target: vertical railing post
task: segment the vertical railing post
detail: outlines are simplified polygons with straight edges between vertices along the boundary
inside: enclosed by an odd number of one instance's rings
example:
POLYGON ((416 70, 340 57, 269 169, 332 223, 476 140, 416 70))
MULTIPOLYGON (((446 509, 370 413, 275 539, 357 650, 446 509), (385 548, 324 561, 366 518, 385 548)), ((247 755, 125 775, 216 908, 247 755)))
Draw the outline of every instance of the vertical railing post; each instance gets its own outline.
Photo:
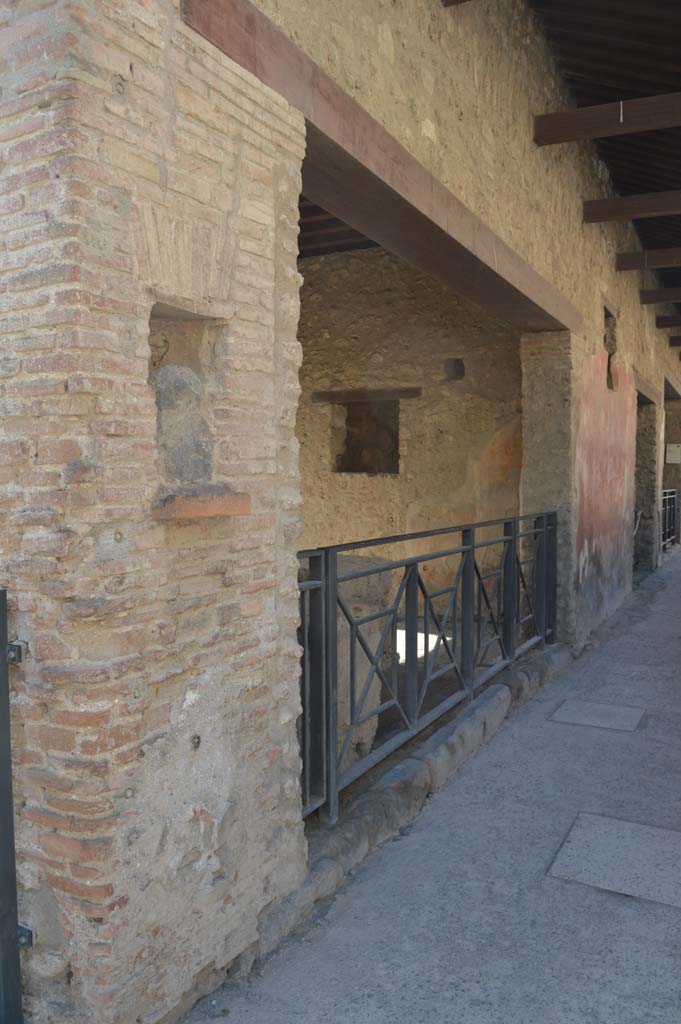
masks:
POLYGON ((418 715, 418 646, 419 624, 419 607, 418 564, 409 566, 406 570, 407 576, 405 590, 405 677, 402 698, 403 710, 412 728, 416 728, 418 715))
POLYGON ((537 517, 534 522, 534 573, 535 577, 534 598, 534 612, 538 636, 546 640, 547 621, 547 516, 544 514, 537 517))
POLYGON ((514 660, 516 652, 518 611, 517 606, 517 545, 518 523, 516 518, 504 522, 504 534, 506 538, 503 557, 502 596, 503 605, 502 618, 502 638, 506 658, 510 661, 514 660))
POLYGON ((6 591, 0 592, 0 1021, 15 1024, 22 1024, 22 1017, 18 924, 11 756, 8 656, 7 605, 6 591))
POLYGON ((338 601, 337 597, 338 583, 338 556, 335 548, 328 548, 326 552, 325 584, 326 639, 327 645, 326 674, 326 802, 320 809, 320 816, 331 823, 337 821, 339 814, 339 770, 338 759, 339 749, 338 726, 338 601))
POLYGON ((470 692, 474 688, 475 665, 475 529, 466 527, 462 532, 462 547, 469 549, 462 553, 463 565, 461 576, 461 671, 464 684, 470 692))
POLYGON ((305 729, 306 784, 309 797, 319 799, 327 795, 327 742, 326 629, 325 557, 320 552, 309 557, 309 579, 320 584, 309 592, 309 649, 307 653, 306 707, 303 708, 305 729))
POLYGON ((558 523, 557 513, 551 512, 546 518, 548 532, 547 539, 547 567, 546 571, 547 579, 547 617, 546 621, 547 633, 547 643, 556 643, 557 613, 557 599, 558 523))

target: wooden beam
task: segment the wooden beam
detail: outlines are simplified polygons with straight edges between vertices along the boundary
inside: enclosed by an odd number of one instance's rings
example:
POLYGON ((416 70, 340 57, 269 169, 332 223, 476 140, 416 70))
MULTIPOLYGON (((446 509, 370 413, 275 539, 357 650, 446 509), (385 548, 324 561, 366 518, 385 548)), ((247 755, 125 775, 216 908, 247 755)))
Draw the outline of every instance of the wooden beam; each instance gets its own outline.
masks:
POLYGON ((645 289, 640 291, 640 300, 642 305, 652 305, 681 302, 681 287, 673 287, 669 288, 645 289))
POLYGON ((420 398, 423 390, 419 387, 407 387, 405 388, 368 389, 353 389, 312 392, 312 399, 313 403, 338 404, 346 404, 358 402, 364 403, 386 401, 399 401, 420 398))
POLYGON ((656 327, 661 329, 666 328, 670 328, 681 327, 681 315, 664 315, 656 317, 656 327))
POLYGON ((681 248, 670 248, 651 250, 626 252, 618 253, 616 267, 617 271, 623 271, 677 267, 681 267, 681 248))
POLYGON ((580 140, 600 138, 681 126, 681 92, 584 107, 567 111, 536 116, 534 120, 534 142, 540 146, 580 140))
MULTIPOLYGON (((681 347, 681 336, 670 336, 669 342, 671 347, 681 347)), ((681 358, 681 352, 680 355, 681 358)))
POLYGON ((566 330, 580 333, 583 318, 574 305, 491 230, 282 32, 249 0, 184 0, 181 10, 184 22, 303 113, 307 122, 307 147, 303 170, 303 192, 306 197, 406 261, 439 279, 451 289, 524 332, 566 330))
POLYGON ((592 223, 610 221, 623 221, 681 214, 681 191, 668 191, 585 201, 583 205, 585 223, 592 223))

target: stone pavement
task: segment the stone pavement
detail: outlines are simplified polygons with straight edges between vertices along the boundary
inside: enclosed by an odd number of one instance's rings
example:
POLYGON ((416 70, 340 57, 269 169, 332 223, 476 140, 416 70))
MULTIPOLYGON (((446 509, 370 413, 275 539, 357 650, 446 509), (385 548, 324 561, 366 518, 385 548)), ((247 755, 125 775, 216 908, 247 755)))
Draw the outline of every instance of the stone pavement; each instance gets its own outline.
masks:
POLYGON ((443 791, 436 793, 408 831, 367 858, 344 888, 304 931, 288 940, 244 982, 231 984, 201 1002, 187 1018, 188 1024, 227 1020, 232 1024, 645 1024, 681 1024, 681 559, 674 558, 642 584, 577 662, 507 720, 498 733, 443 791))

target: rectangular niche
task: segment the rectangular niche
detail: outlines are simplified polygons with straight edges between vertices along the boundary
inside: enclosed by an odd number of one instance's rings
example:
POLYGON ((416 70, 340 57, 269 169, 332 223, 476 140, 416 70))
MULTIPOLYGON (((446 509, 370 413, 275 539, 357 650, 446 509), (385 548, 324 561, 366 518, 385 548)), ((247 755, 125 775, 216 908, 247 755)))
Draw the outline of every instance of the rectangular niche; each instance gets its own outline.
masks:
POLYGON ((213 463, 214 429, 211 396, 207 394, 206 382, 211 378, 213 354, 220 330, 226 321, 158 302, 152 309, 149 324, 149 383, 154 389, 157 413, 157 440, 161 478, 159 491, 152 510, 154 518, 161 521, 183 520, 249 514, 250 497, 233 490, 228 483, 215 480, 213 463))

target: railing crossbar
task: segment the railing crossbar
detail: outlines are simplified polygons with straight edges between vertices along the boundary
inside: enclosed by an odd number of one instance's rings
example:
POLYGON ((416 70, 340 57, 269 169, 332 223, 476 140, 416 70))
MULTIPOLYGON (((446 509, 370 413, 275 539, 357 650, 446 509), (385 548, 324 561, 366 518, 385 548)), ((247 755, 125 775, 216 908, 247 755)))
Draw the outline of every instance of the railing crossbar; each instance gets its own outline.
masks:
POLYGON ((303 793, 305 812, 318 808, 333 821, 338 815, 340 790, 465 699, 471 699, 493 676, 536 645, 552 641, 555 635, 556 513, 542 513, 371 540, 300 553, 318 568, 300 583, 303 654, 301 662, 303 793), (435 537, 455 537, 459 542, 440 549, 396 557, 390 546, 429 540, 435 537), (376 565, 374 553, 367 555, 367 565, 338 572, 343 555, 366 553, 372 548, 382 550, 389 556, 376 565), (457 559, 456 568, 444 585, 441 581, 449 559, 457 559), (324 688, 324 701, 314 699, 319 686, 324 688), (378 578, 379 582, 363 590, 362 582, 378 578), (323 732, 323 743, 315 743, 315 730, 323 732), (324 757, 323 771, 310 762, 324 757), (424 575, 422 567, 441 562, 424 575), (341 588, 353 582, 352 595, 341 588), (382 607, 370 607, 380 599, 382 607))

